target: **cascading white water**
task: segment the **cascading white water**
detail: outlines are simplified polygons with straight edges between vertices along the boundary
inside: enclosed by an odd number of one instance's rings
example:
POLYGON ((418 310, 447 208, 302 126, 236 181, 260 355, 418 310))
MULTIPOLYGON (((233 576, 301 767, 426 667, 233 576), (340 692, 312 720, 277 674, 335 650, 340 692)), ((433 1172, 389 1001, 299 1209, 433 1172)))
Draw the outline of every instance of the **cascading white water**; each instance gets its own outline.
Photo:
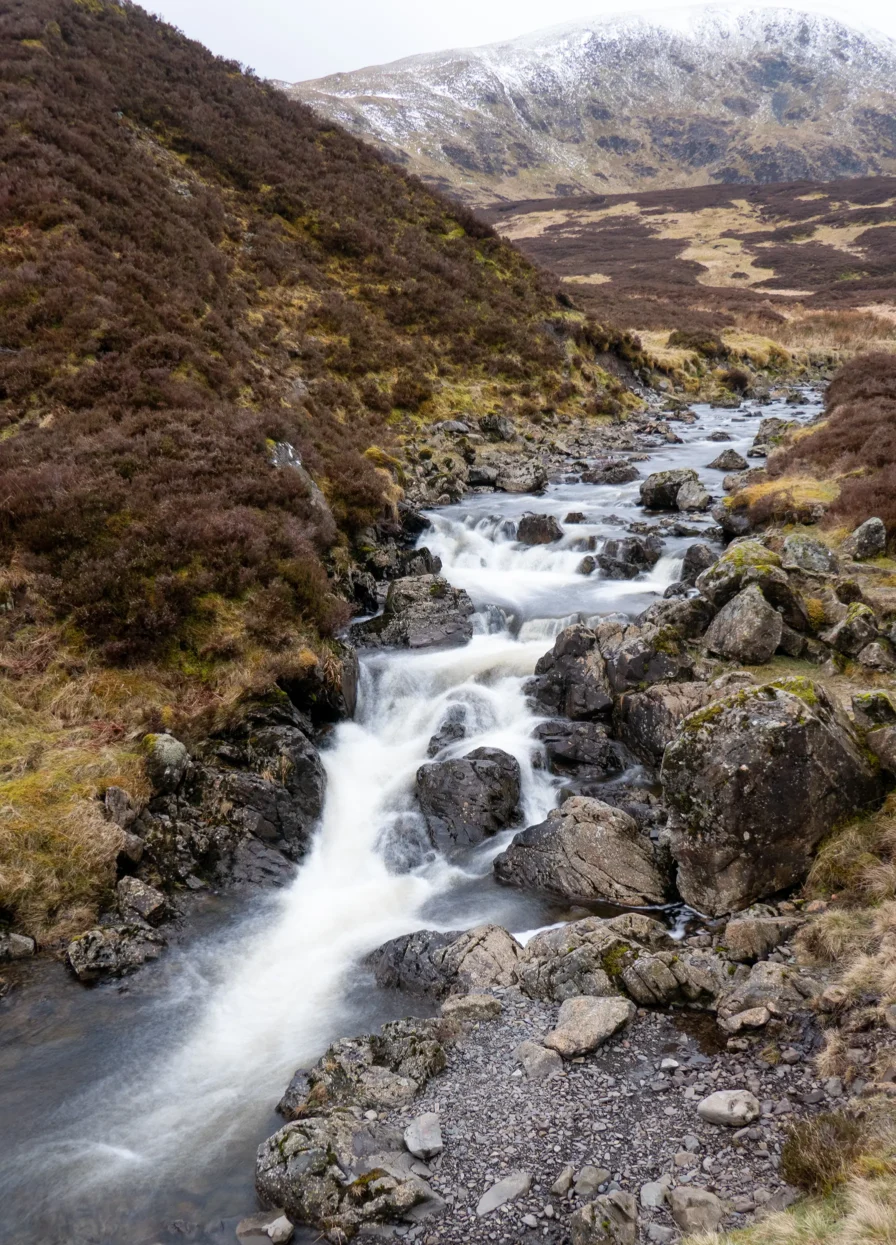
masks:
MULTIPOLYGON (((458 862, 447 862, 430 849, 412 793, 417 767, 426 762, 429 739, 450 714, 462 710, 467 734, 439 755, 461 755, 477 746, 496 746, 514 755, 521 766, 523 825, 541 820, 555 803, 557 781, 536 765, 532 732, 537 720, 525 701, 523 681, 563 627, 579 619, 593 621, 615 611, 637 614, 677 576, 681 555, 694 530, 667 539, 665 554, 651 571, 634 580, 610 581, 577 572, 584 549, 624 533, 625 518, 638 519, 635 484, 616 488, 561 484, 541 498, 483 496, 436 514, 423 540, 442 560, 445 577, 468 591, 479 609, 475 636, 465 648, 423 653, 376 653, 364 657, 357 720, 339 725, 323 755, 329 781, 324 817, 308 857, 291 885, 255 918, 215 944, 199 966, 189 966, 159 1007, 174 1013, 199 994, 184 1032, 136 1060, 124 1049, 111 1059, 106 1078, 78 1088, 49 1119, 47 1129, 5 1162, 0 1182, 0 1206, 9 1207, 11 1194, 26 1191, 6 1225, 0 1221, 0 1240, 20 1245, 63 1245, 139 1239, 121 1228, 134 1206, 168 1183, 188 1196, 206 1187, 229 1149, 244 1168, 292 1071, 316 1059, 329 1041, 356 1028, 348 987, 362 957, 384 941, 417 928, 461 928, 492 919, 531 934, 533 912, 515 892, 499 892, 488 885, 491 861, 511 835, 501 834, 458 862), (568 510, 587 510, 584 521, 570 522, 558 544, 526 548, 515 541, 515 521, 526 508, 565 517, 568 510), (72 1230, 66 1207, 84 1200, 114 1221, 107 1236, 72 1230)), ((663 447, 648 469, 704 463, 713 446, 697 426, 690 447, 663 447)), ((744 425, 735 448, 746 449, 758 422, 733 418, 744 425)))

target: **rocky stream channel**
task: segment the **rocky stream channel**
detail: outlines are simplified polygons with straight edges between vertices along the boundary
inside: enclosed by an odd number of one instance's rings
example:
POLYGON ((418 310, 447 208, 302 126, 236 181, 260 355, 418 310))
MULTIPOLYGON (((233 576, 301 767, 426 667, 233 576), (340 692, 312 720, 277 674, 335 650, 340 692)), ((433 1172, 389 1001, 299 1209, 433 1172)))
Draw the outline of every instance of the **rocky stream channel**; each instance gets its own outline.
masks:
MULTIPOLYGON (((783 1021, 823 985, 794 970, 788 943, 801 918, 782 897, 806 863, 794 845, 761 895, 778 900, 725 927, 724 917, 756 899, 756 881, 737 850, 720 849, 711 866, 679 842, 676 893, 657 764, 682 719, 753 685, 749 676, 719 672, 686 645, 715 627, 717 654, 745 644, 739 663, 761 665, 775 651, 802 653, 807 643, 787 577, 749 559, 731 592, 692 586, 720 557, 722 535, 710 510, 727 472, 742 470, 764 419, 812 419, 820 403, 807 391, 802 403, 695 408, 695 419, 644 431, 609 463, 587 446, 539 495, 482 489, 429 513, 413 574, 392 584, 385 612, 354 625, 360 660, 356 713, 331 728, 320 750, 320 823, 297 869, 254 837, 241 858, 246 881, 280 883, 250 894, 201 889, 188 861, 178 880, 198 889, 188 923, 161 943, 157 891, 130 877, 121 891, 131 921, 69 953, 88 990, 58 962, 34 963, 0 1005, 3 1133, 0 1240, 11 1245, 167 1245, 181 1242, 304 1241, 391 1233, 418 1242, 666 1243, 702 1226, 737 1225, 791 1197, 776 1172, 781 1127, 793 1113, 837 1097, 842 1087, 814 1080, 810 1021, 783 1021), (771 1023, 781 1041, 776 1059, 764 1061, 744 1035, 771 1023), (126 945, 141 971, 109 979, 103 970, 126 945), (641 488, 650 473, 694 469, 695 478, 660 480, 643 505, 641 488), (749 626, 720 623, 735 589, 749 626), (256 1219, 256 1189, 272 1210, 256 1219)), ((183 815, 184 791, 210 771, 180 772, 172 755, 151 814, 119 813, 148 842, 183 815)), ((831 727, 822 764, 871 789, 873 781, 831 727)), ((700 802, 674 774, 694 759, 680 747, 663 777, 673 810, 700 802)), ((273 716, 232 748, 249 750, 294 728, 273 716)), ((270 814, 289 857, 289 823, 281 807, 270 814)), ((809 716, 826 730, 824 705, 809 716)), ((736 797, 748 809, 748 782, 736 797)))

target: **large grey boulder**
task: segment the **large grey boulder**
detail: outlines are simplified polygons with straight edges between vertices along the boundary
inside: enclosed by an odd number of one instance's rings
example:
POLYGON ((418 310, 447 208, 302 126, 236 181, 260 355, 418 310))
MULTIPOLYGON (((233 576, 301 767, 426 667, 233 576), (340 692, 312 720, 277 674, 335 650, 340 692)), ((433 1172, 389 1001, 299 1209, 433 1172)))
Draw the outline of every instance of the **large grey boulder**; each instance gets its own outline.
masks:
POLYGON ((726 604, 717 615, 706 632, 705 643, 707 650, 727 659, 750 665, 760 665, 769 661, 781 642, 784 624, 781 615, 768 603, 756 584, 751 584, 726 604))
POLYGON ((749 465, 746 459, 734 449, 729 448, 723 451, 711 462, 707 465, 709 469, 720 470, 726 472, 736 472, 746 470, 749 465))
POLYGON ((325 1117, 309 1117, 288 1124, 260 1145, 257 1154, 255 1180, 257 1193, 263 1202, 283 1209, 292 1221, 309 1225, 327 1234, 329 1239, 347 1240, 365 1226, 402 1220, 413 1214, 415 1219, 426 1210, 437 1211, 441 1205, 428 1185, 410 1169, 415 1159, 404 1150, 401 1130, 380 1123, 367 1121, 351 1112, 335 1112, 325 1117))
POLYGON ((687 717, 664 753, 661 776, 670 815, 669 828, 671 852, 678 865, 678 889, 685 901, 701 912, 714 915, 735 911, 798 882, 805 875, 814 847, 839 821, 874 805, 880 794, 879 780, 847 722, 840 718, 822 688, 806 680, 793 679, 758 687, 747 687, 687 717))
POLYGON ((836 625, 821 634, 820 638, 838 652, 848 656, 856 656, 878 637, 878 628, 875 614, 871 608, 859 602, 855 602, 849 606, 847 613, 836 625))
POLYGON ((821 541, 803 534, 791 534, 784 541, 782 552, 782 563, 785 570, 791 569, 816 574, 837 574, 839 570, 839 561, 836 554, 821 541))
POLYGON ((542 493, 547 485, 547 473, 541 463, 535 461, 504 463, 498 469, 495 484, 498 490, 513 494, 542 493))
POLYGON ((874 517, 867 520, 854 530, 852 534, 843 542, 841 549, 844 556, 857 560, 863 560, 883 555, 886 551, 887 541, 886 527, 881 519, 874 517))
POLYGON ((640 487, 640 502, 644 507, 654 510, 675 510, 678 506, 678 496, 681 489, 685 484, 700 484, 697 472, 690 468, 660 471, 652 474, 643 481, 640 487))
POLYGON ((755 539, 741 539, 733 542, 717 560, 696 578, 696 588, 719 610, 741 590, 746 575, 751 571, 762 571, 780 567, 782 559, 755 539))
POLYGON ((688 512, 696 512, 708 510, 712 503, 712 497, 699 480, 688 480, 683 483, 676 494, 676 506, 679 511, 688 512))
POLYGON ((418 931, 389 941, 368 956, 367 963, 373 970, 377 984, 385 988, 402 990, 415 995, 442 998, 450 994, 466 994, 495 986, 504 987, 516 984, 519 959, 523 949, 504 928, 493 925, 485 925, 463 932, 418 931))
POLYGON ((584 996, 568 998, 561 1004, 556 1028, 544 1037, 544 1047, 554 1050, 567 1060, 593 1052, 633 1020, 636 1009, 631 1000, 617 996, 597 997, 584 996))
MULTIPOLYGON (((595 630, 595 638, 603 658, 604 667, 611 692, 616 696, 632 690, 640 690, 661 682, 676 681, 689 681, 693 675, 693 660, 686 648, 680 630, 672 624, 640 626, 607 618, 595 630)), ((664 601, 664 605, 691 604, 664 601)))
POLYGON ((685 552, 680 573, 681 582, 691 585, 695 583, 698 576, 716 562, 718 555, 709 545, 703 542, 698 542, 689 546, 685 552))
POLYGON ((517 527, 517 540, 521 543, 531 546, 553 543, 561 539, 563 535, 563 530, 555 517, 550 514, 544 514, 529 513, 522 516, 517 527))
POLYGON ((352 636, 357 645, 371 647, 404 647, 414 649, 442 646, 456 646, 466 643, 472 636, 471 616, 474 612, 474 605, 464 590, 453 587, 440 575, 420 575, 393 580, 390 585, 382 615, 352 627, 352 636))
POLYGON ((624 812, 598 800, 577 796, 566 800, 560 809, 553 810, 545 821, 517 834, 508 848, 494 860, 496 879, 504 884, 550 893, 573 901, 607 900, 627 906, 644 906, 664 903, 666 888, 649 840, 640 833, 636 822, 624 812))
POLYGON ((561 632, 550 651, 539 659, 529 690, 537 706, 543 711, 576 720, 592 720, 607 712, 613 703, 605 666, 594 631, 581 624, 575 624, 561 632))
POLYGON ((158 957, 166 941, 158 932, 142 924, 122 924, 99 927, 88 931, 74 939, 68 946, 66 956, 69 967, 82 982, 90 983, 104 977, 118 977, 134 972, 148 961, 158 957))
POLYGON ((118 882, 116 890, 117 905, 121 916, 125 922, 138 924, 144 922, 151 926, 159 925, 169 916, 170 910, 167 898, 161 891, 132 876, 125 876, 118 882))
POLYGON ((521 777, 519 763, 509 754, 495 748, 479 748, 462 757, 424 764, 417 772, 416 785, 417 797, 434 846, 446 853, 473 846, 510 825, 518 814, 521 777))
POLYGON ((641 913, 631 913, 608 919, 590 917, 535 935, 521 951, 516 970, 520 988, 532 998, 561 1001, 580 995, 604 996, 618 992, 620 981, 626 967, 648 952, 662 949, 672 951, 676 946, 661 923, 641 913))
POLYGON ((670 682, 657 684, 645 690, 625 693, 619 700, 614 717, 619 737, 646 764, 656 764, 661 760, 667 744, 675 737, 680 722, 691 713, 703 706, 708 698, 708 684, 701 682, 670 682))

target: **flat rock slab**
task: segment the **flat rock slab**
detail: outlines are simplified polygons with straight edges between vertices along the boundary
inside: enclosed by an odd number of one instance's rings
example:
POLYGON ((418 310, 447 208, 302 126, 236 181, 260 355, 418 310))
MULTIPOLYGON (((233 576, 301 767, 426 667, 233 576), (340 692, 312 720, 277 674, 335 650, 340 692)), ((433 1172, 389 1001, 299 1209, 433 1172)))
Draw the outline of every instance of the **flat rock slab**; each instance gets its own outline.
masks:
POLYGON ((739 1128, 751 1123, 760 1116, 760 1104, 753 1094, 745 1090, 722 1090, 712 1094, 698 1104, 698 1114, 709 1123, 739 1128))
POLYGON ((501 1001, 492 995, 482 994, 468 994, 449 998, 442 1004, 441 1013, 446 1018, 463 1021, 486 1021, 495 1019, 500 1016, 502 1010, 501 1001))
POLYGON ((562 1060, 556 1051, 547 1049, 539 1043, 534 1041, 525 1041, 516 1048, 515 1057, 521 1064, 528 1080, 541 1081, 562 1072, 562 1060))
POLYGON ((494 1185, 484 1193, 477 1204, 476 1213, 478 1217, 482 1217, 492 1212, 510 1201, 527 1194, 533 1181, 530 1173, 522 1171, 515 1171, 494 1185))
POLYGON ((633 1019, 636 1009, 631 1000, 618 996, 596 998, 584 996, 567 999, 561 1006, 557 1026, 544 1040, 544 1045, 568 1059, 594 1051, 633 1019))

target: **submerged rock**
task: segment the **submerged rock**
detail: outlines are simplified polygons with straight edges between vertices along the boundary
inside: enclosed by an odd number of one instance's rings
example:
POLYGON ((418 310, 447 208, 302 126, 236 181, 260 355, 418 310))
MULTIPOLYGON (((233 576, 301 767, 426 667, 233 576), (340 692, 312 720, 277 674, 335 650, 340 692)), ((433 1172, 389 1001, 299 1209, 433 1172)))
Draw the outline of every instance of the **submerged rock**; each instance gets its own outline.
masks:
POLYGON ((656 864, 650 840, 641 835, 635 821, 624 812, 600 801, 581 797, 574 797, 566 800, 560 809, 553 810, 545 821, 517 834, 508 848, 495 859, 493 867, 497 880, 505 884, 554 894, 573 901, 607 900, 625 905, 643 906, 665 902, 665 882, 656 864))
POLYGON ((552 773, 572 777, 580 781, 602 781, 620 772, 623 766, 618 747, 610 738, 606 728, 597 722, 574 722, 567 720, 555 720, 539 724, 532 735, 544 746, 548 767, 552 773))
POLYGON ((362 646, 404 647, 414 649, 465 644, 472 636, 471 616, 474 611, 474 605, 465 591, 452 586, 439 575, 423 575, 393 580, 390 585, 382 616, 354 625, 352 632, 353 639, 362 646))
POLYGON ((518 815, 521 778, 519 763, 509 754, 495 748, 478 748, 463 757, 437 761, 421 766, 417 772, 416 787, 418 800, 433 843, 441 851, 446 853, 473 846, 510 825, 518 815))
POLYGON ((734 911, 796 883, 805 875, 814 847, 839 821, 873 805, 880 793, 879 781, 847 723, 841 721, 821 688, 807 681, 795 679, 756 688, 746 688, 686 717, 664 755, 661 776, 670 814, 669 828, 671 849, 678 866, 678 888, 685 901, 702 912, 714 915, 734 911))

